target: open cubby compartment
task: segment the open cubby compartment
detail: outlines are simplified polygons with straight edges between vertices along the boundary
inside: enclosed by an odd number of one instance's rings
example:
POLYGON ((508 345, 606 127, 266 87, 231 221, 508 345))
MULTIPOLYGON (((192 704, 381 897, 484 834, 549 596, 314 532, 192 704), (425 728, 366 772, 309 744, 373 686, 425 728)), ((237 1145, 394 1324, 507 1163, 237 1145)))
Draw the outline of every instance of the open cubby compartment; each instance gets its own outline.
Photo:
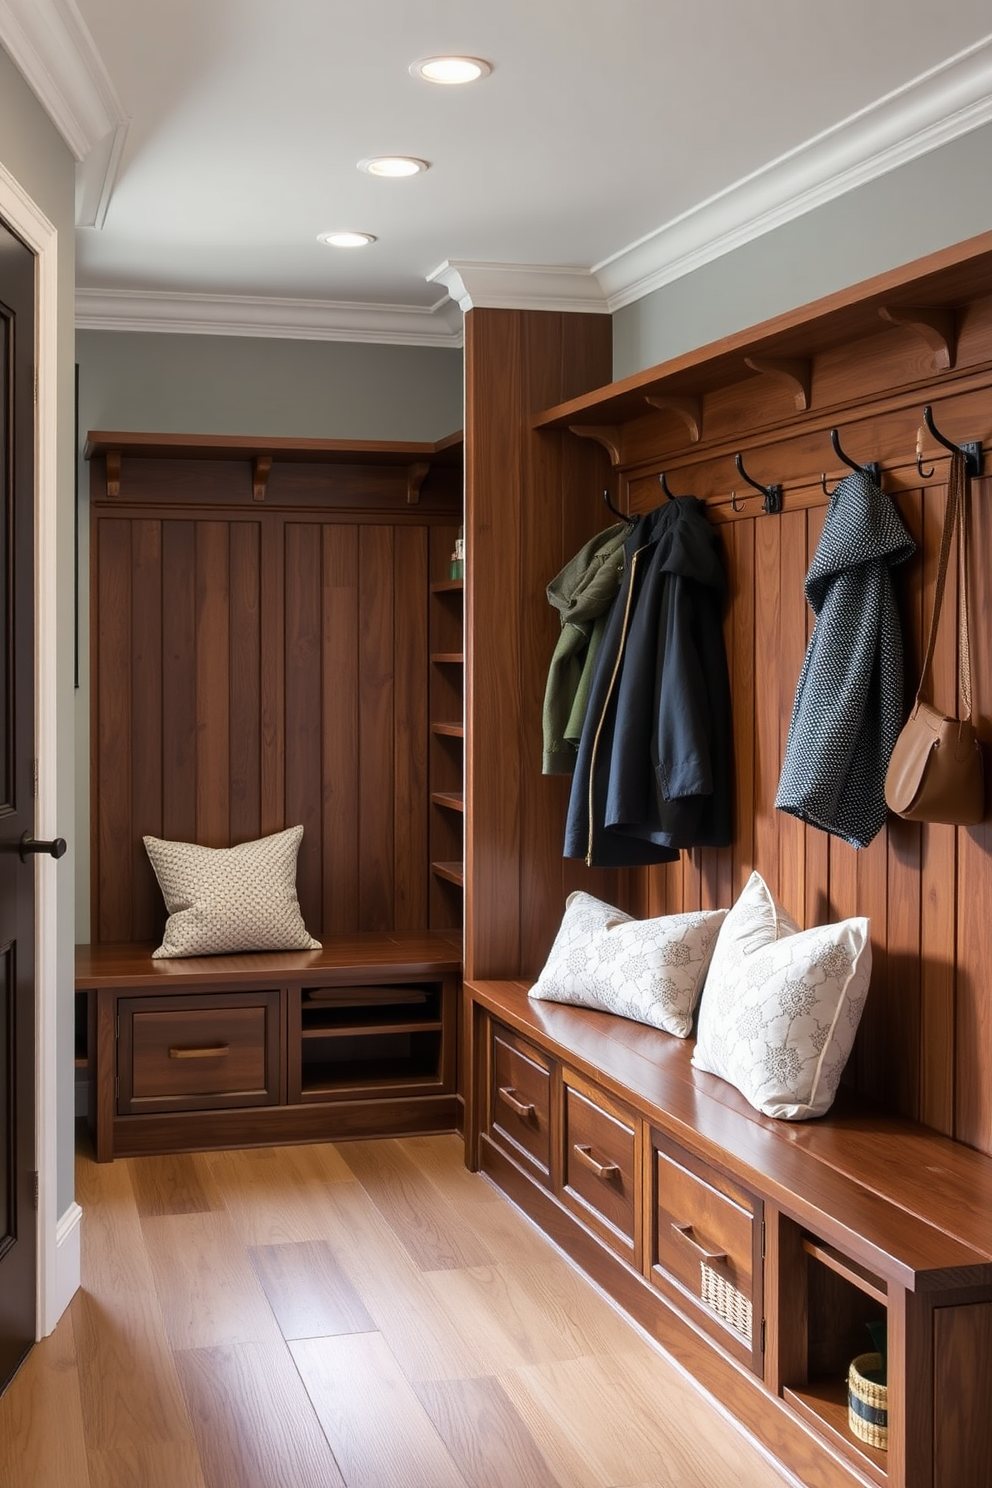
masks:
POLYGON ((443 1034, 443 985, 439 982, 303 989, 300 1002, 300 1098, 317 1099, 333 1093, 440 1085, 442 1078, 443 1034))
MULTIPOLYGON (((887 1482, 888 1452, 871 1447, 854 1435, 849 1426, 847 1377, 851 1360, 874 1349, 868 1325, 886 1322, 888 1293, 886 1282, 834 1247, 805 1232, 798 1233, 801 1273, 805 1294, 804 1371, 800 1377, 783 1381, 783 1398, 833 1442, 854 1453, 862 1466, 868 1465, 870 1477, 881 1483, 887 1482)), ((785 1296, 782 1300, 783 1308, 790 1309, 801 1301, 785 1296)))

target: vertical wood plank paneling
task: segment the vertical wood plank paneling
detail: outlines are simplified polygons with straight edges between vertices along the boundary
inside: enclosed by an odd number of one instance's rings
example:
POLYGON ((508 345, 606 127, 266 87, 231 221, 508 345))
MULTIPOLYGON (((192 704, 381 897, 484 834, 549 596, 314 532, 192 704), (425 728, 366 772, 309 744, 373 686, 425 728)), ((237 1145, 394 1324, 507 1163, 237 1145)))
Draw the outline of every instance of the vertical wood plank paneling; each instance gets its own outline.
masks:
MULTIPOLYGON (((920 1115, 923 1120, 948 1135, 954 1134, 955 959, 958 832, 952 825, 928 824, 922 828, 921 871, 920 1059, 921 1063, 920 1115)), ((921 615, 912 661, 907 709, 911 702, 922 664, 923 627, 928 626, 932 608, 947 487, 927 487, 922 494, 922 542, 918 553, 922 572, 921 615)), ((957 568, 947 573, 944 602, 945 622, 939 631, 934 659, 934 687, 939 706, 949 706, 957 693, 957 653, 956 640, 957 568)))
MULTIPOLYGON (((805 879, 802 923, 806 926, 829 922, 829 835, 821 831, 809 827, 806 833, 805 854, 805 879)), ((827 506, 808 510, 806 537, 806 569, 807 573, 817 551, 826 517, 827 506)), ((815 627, 816 618, 807 601, 805 608, 806 641, 807 647, 815 627)))
POLYGON ((197 841, 206 846, 229 846, 230 673, 229 548, 229 523, 216 521, 198 522, 196 534, 196 619, 197 813, 197 841))
POLYGON ((286 825, 285 808, 285 718, 284 713, 285 661, 285 521, 274 514, 266 517, 261 557, 261 708, 260 771, 261 777, 260 828, 262 835, 271 834, 286 825))
POLYGON ((428 658, 427 631, 428 559, 427 535, 424 527, 397 527, 394 537, 395 651, 394 755, 395 767, 394 792, 394 895, 392 922, 396 928, 417 928, 428 924, 428 729, 427 696, 428 658))
POLYGON ((162 576, 161 521, 152 519, 132 523, 132 615, 131 750, 132 826, 129 843, 132 859, 131 886, 132 891, 131 934, 138 940, 154 939, 162 921, 162 898, 141 839, 146 834, 162 837, 162 576))
POLYGON ((261 523, 233 522, 231 528, 231 632, 230 833, 232 842, 251 840, 261 835, 260 808, 260 730, 261 726, 260 603, 260 567, 261 523))
POLYGON ((390 929, 394 894, 393 871, 394 766, 393 753, 394 680, 393 669, 394 600, 393 589, 393 529, 385 526, 366 526, 359 532, 359 796, 360 924, 367 929, 390 929))
MULTIPOLYGON (((800 510, 784 513, 780 520, 780 620, 777 658, 778 686, 778 770, 775 782, 776 793, 785 751, 798 681, 806 649, 807 609, 804 588, 807 547, 806 513, 800 510)), ((785 907, 800 921, 805 907, 805 878, 806 826, 788 813, 776 812, 779 844, 778 895, 785 907)))
POLYGON ((120 844, 132 842, 131 818, 130 730, 131 708, 131 531, 129 522, 96 518, 94 552, 96 606, 94 632, 98 657, 93 757, 95 784, 98 779, 97 771, 119 782, 115 793, 94 792, 96 809, 92 848, 97 891, 93 901, 95 937, 99 940, 131 939, 131 853, 120 851, 120 844))
POLYGON ((170 840, 193 841, 196 837, 196 766, 197 717, 196 712, 196 572, 195 526, 192 521, 164 521, 163 526, 163 598, 169 596, 163 608, 163 835, 170 840))
POLYGON ((285 674, 284 733, 286 749, 284 773, 286 826, 302 824, 304 831, 297 862, 297 892, 304 921, 318 937, 322 898, 321 865, 321 621, 321 532, 320 525, 293 521, 284 527, 285 583, 285 674))
POLYGON ((754 733, 754 814, 753 823, 754 865, 767 881, 774 892, 778 895, 779 837, 780 815, 773 808, 781 767, 780 744, 780 698, 783 682, 777 663, 780 647, 781 524, 779 519, 760 516, 754 519, 755 647, 756 670, 754 693, 755 722, 754 733), (767 665, 765 658, 776 657, 776 666, 767 665))
POLYGON ((354 929, 359 927, 358 696, 359 657, 358 636, 358 530, 354 525, 336 526, 326 524, 322 533, 322 639, 323 780, 322 784, 324 889, 321 922, 324 933, 354 929))
MULTIPOLYGON (((992 1152, 992 969, 992 937, 988 934, 992 918, 992 825, 987 819, 980 826, 958 829, 958 851, 956 1051, 956 1137, 988 1152, 992 1152)), ((992 674, 987 653, 992 627, 992 578, 987 557, 992 550, 992 480, 975 482, 971 503, 970 617, 973 654, 974 719, 987 750, 992 734, 992 674)), ((986 768, 986 819, 992 812, 992 794, 986 768)))
POLYGON ((756 736, 755 711, 756 688, 755 681, 756 641, 754 519, 732 523, 727 548, 730 565, 729 600, 733 632, 731 683, 734 747, 735 792, 734 837, 732 849, 731 903, 754 869, 755 740, 756 736))

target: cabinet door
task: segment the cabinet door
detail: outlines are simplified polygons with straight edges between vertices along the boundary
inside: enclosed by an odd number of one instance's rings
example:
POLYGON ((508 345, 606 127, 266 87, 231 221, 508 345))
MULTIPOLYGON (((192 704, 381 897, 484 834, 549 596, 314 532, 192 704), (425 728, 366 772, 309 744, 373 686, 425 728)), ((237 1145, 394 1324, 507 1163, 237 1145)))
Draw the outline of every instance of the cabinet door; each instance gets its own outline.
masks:
POLYGON ((118 1115, 277 1104, 279 1100, 279 991, 273 991, 194 994, 166 997, 132 997, 119 1000, 118 1081, 118 1115))
POLYGON ((679 1148, 666 1137, 652 1131, 653 1205, 651 1280, 656 1287, 688 1310, 723 1346, 763 1375, 762 1311, 761 1202, 721 1172, 679 1148))

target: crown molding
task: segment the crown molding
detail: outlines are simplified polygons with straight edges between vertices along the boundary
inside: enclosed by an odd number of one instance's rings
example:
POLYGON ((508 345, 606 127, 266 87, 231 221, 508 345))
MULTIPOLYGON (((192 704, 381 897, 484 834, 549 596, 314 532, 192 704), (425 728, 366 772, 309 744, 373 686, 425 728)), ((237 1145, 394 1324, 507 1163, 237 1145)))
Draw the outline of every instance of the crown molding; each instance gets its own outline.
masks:
POLYGON ((76 292, 76 325, 78 329, 161 332, 336 341, 456 348, 462 345, 462 319, 455 304, 445 297, 428 307, 314 300, 149 291, 78 288, 76 292))
POLYGON ((106 68, 74 0, 0 0, 0 41, 67 144, 77 162, 76 225, 102 228, 117 178, 129 122, 106 68))
POLYGON ((549 266, 457 260, 446 260, 427 276, 428 282, 441 284, 463 312, 472 308, 496 308, 588 313, 608 313, 605 294, 591 270, 575 266, 549 266))
POLYGON ((722 256, 768 232, 992 121, 992 35, 971 46, 622 250, 591 267, 612 312, 722 256))

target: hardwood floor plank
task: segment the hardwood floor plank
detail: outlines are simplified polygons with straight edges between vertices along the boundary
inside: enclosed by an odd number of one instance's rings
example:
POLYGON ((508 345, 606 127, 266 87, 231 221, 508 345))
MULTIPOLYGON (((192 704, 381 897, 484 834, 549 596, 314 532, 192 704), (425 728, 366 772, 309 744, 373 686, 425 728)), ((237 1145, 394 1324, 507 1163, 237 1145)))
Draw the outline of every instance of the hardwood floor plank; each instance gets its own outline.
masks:
POLYGON ((369 1194, 420 1269, 425 1271, 489 1265, 493 1258, 483 1241, 460 1224, 453 1206, 406 1154, 404 1143, 398 1140, 352 1141, 342 1150, 347 1164, 369 1194))
POLYGON ((500 1204, 463 1204, 458 1211, 485 1239, 501 1267, 510 1271, 517 1291, 523 1294, 528 1310, 547 1319, 570 1348, 558 1357, 619 1351, 630 1347, 631 1339, 637 1337, 630 1323, 604 1295, 594 1288, 543 1232, 519 1210, 500 1196, 500 1204))
POLYGON ((236 1343, 265 1343, 276 1345, 282 1337, 256 1274, 226 1212, 158 1217, 142 1221, 142 1229, 169 1339, 173 1350, 197 1349, 236 1343))
POLYGON ((339 1183, 354 1184, 354 1176, 333 1145, 315 1147, 264 1148, 245 1151, 227 1151, 204 1154, 199 1160, 205 1163, 244 1245, 259 1246, 322 1240, 334 1219, 328 1209, 328 1195, 339 1183))
POLYGON ((403 1149, 416 1168, 423 1173, 449 1202, 459 1205, 466 1204, 496 1206, 504 1202, 503 1197, 493 1184, 481 1174, 470 1172, 464 1165, 464 1139, 456 1133, 450 1134, 403 1138, 403 1149))
POLYGON ((573 1341, 559 1329, 541 1303, 523 1292, 511 1270, 495 1265, 460 1270, 437 1271, 427 1274, 426 1281, 439 1304, 458 1327, 472 1336, 487 1373, 495 1373, 524 1364, 575 1358, 578 1352, 573 1341))
POLYGON ((339 1185, 330 1197, 336 1215, 331 1242, 335 1254, 409 1380, 470 1377, 487 1373, 475 1344, 446 1313, 442 1313, 424 1277, 361 1184, 339 1185))
POLYGON ((153 1293, 153 1281, 135 1203, 129 1162, 100 1164, 81 1158, 76 1163, 76 1195, 84 1211, 81 1280, 83 1288, 94 1298, 103 1301, 113 1310, 117 1296, 122 1294, 143 1297, 153 1293))
POLYGON ((131 1161, 130 1173, 137 1212, 140 1218, 206 1212, 221 1209, 223 1202, 209 1176, 209 1171, 189 1154, 172 1154, 164 1156, 149 1156, 131 1161))
POLYGON ((251 1248, 248 1255, 285 1339, 299 1339, 375 1330, 375 1324, 326 1241, 311 1242, 251 1248))
POLYGON ((477 1379, 419 1383, 415 1391, 470 1488, 509 1488, 509 1484, 529 1488, 570 1488, 553 1470, 514 1406, 496 1378, 486 1377, 477 1379))
MULTIPOLYGON (((89 1454, 90 1488, 206 1488, 197 1450, 191 1436, 188 1442, 96 1450, 89 1454)), ((56 1488, 46 1482, 45 1488, 56 1488)), ((71 1488, 67 1481, 65 1488, 71 1488)))
POLYGON ((296 1341, 290 1346, 295 1362, 349 1488, 467 1488, 466 1482, 380 1334, 375 1333, 296 1341))
POLYGON ((277 1350, 257 1343, 179 1352, 175 1358, 199 1451, 206 1488, 347 1488, 284 1343, 277 1350))
POLYGON ((77 1358, 77 1367, 84 1432, 88 1450, 138 1447, 189 1440, 190 1426, 154 1289, 141 1297, 119 1292, 111 1305, 80 1289, 70 1305, 77 1358))
MULTIPOLYGON (((0 1483, 6 1488, 34 1485, 46 1488, 89 1488, 91 1480, 88 1473, 72 1320, 67 1312, 51 1335, 36 1345, 0 1400, 0 1483)), ((102 1488, 97 1479, 92 1488, 102 1488)))
POLYGON ((622 1355, 588 1357, 556 1364, 528 1366, 501 1377, 501 1381, 541 1448, 558 1471, 563 1451, 574 1460, 571 1470, 580 1472, 574 1488, 635 1483, 657 1483, 679 1488, 784 1488, 788 1480, 777 1472, 746 1437, 714 1410, 712 1404, 662 1356, 655 1356, 659 1367, 644 1377, 642 1354, 630 1359, 622 1355), (577 1450, 581 1466, 573 1465, 577 1450))

